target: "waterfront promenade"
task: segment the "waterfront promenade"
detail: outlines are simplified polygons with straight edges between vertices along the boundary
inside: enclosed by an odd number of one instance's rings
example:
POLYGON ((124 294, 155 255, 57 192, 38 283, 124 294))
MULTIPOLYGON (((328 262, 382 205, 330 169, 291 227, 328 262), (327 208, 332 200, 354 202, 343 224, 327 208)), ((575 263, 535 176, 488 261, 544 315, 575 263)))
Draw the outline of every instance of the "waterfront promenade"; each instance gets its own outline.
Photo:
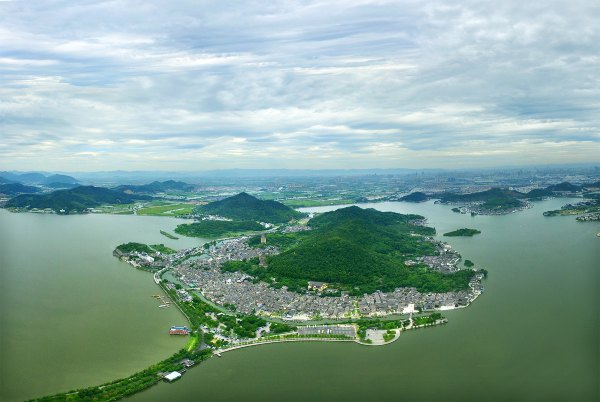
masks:
POLYGON ((325 338, 312 337, 310 338, 286 338, 263 340, 259 340, 246 342, 242 343, 222 349, 214 350, 213 354, 220 357, 220 354, 235 350, 248 347, 264 345, 274 343, 306 342, 312 342, 316 341, 325 342, 356 342, 356 340, 351 338, 347 339, 325 338))

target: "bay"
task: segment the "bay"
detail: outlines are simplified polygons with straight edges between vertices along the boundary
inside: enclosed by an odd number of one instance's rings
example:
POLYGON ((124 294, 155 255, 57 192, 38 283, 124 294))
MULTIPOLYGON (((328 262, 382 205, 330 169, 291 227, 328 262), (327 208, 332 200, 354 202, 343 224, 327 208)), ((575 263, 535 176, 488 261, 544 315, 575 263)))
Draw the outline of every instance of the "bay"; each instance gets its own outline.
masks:
POLYGON ((152 244, 162 243, 175 248, 185 248, 200 244, 202 240, 186 238, 171 240, 160 234, 160 230, 172 231, 182 220, 158 217, 103 215, 85 215, 59 216, 50 214, 12 213, 0 208, 0 401, 17 401, 82 387, 96 385, 132 374, 168 356, 185 345, 186 339, 168 336, 168 328, 175 324, 186 324, 185 319, 176 308, 158 308, 159 302, 151 296, 161 291, 154 283, 150 273, 139 271, 113 257, 112 250, 121 243, 135 241, 152 244))

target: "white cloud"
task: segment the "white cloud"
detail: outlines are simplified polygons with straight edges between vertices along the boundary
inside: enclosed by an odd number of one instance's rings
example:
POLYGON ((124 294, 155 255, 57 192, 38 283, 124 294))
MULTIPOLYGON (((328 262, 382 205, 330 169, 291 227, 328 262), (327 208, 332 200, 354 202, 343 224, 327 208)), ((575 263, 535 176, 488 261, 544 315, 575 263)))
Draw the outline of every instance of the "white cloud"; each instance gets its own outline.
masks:
POLYGON ((0 156, 3 168, 79 170, 82 157, 94 158, 89 169, 197 168, 199 160, 211 161, 211 167, 368 167, 486 166, 502 164, 598 161, 600 150, 600 27, 600 5, 591 1, 534 3, 514 0, 492 4, 473 2, 364 1, 347 4, 331 1, 242 3, 230 8, 219 2, 206 2, 201 8, 180 2, 144 2, 116 0, 100 2, 0 3, 0 156))

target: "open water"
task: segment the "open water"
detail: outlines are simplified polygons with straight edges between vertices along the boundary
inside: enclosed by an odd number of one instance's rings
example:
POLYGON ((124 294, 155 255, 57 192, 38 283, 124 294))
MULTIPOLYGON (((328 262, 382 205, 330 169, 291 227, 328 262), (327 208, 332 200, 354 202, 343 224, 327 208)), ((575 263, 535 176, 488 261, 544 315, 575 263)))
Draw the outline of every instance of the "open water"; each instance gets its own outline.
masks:
MULTIPOLYGON (((600 401, 600 237, 600 223, 579 223, 572 217, 542 217, 542 211, 558 208, 570 200, 558 199, 536 203, 533 209, 505 216, 475 216, 452 213, 449 206, 432 204, 386 203, 360 205, 381 210, 423 214, 440 233, 464 227, 480 229, 483 233, 470 238, 443 238, 466 258, 489 271, 485 293, 468 308, 443 313, 450 321, 448 325, 405 333, 393 344, 374 348, 351 343, 306 343, 276 344, 239 350, 209 360, 189 371, 175 384, 161 384, 128 399, 136 401, 463 401, 600 401)), ((111 256, 113 247, 126 241, 157 242, 180 248, 200 243, 192 239, 170 240, 157 233, 161 229, 172 231, 178 222, 170 218, 96 215, 68 216, 13 214, 0 209, 0 362, 1 400, 19 400, 111 380, 129 374, 171 354, 185 343, 185 339, 171 338, 165 333, 170 324, 185 323, 176 309, 159 309, 151 295, 159 292, 150 275, 134 269, 111 256)), ((306 209, 318 212, 333 209, 329 207, 306 209)))

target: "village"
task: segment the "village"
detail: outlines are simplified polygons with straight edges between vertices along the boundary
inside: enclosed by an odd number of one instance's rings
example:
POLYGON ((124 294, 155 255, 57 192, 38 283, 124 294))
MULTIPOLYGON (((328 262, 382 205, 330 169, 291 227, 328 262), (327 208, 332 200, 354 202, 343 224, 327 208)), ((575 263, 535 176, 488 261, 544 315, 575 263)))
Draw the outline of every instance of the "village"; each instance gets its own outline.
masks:
MULTIPOLYGON (((292 292, 285 287, 275 288, 242 272, 224 272, 220 269, 225 262, 258 258, 262 266, 267 255, 273 255, 279 252, 278 248, 270 245, 259 248, 248 246, 248 235, 210 243, 206 245, 155 258, 138 252, 134 257, 121 254, 120 258, 137 267, 168 270, 172 279, 178 282, 182 288, 177 293, 182 301, 192 300, 189 292, 195 292, 218 306, 227 306, 236 312, 298 322, 321 320, 340 320, 367 317, 381 317, 425 311, 454 309, 467 306, 482 293, 483 273, 477 273, 470 282, 468 290, 443 293, 422 293, 412 287, 396 289, 392 292, 376 292, 353 297, 346 292, 339 292, 339 297, 331 294, 336 291, 329 284, 322 282, 308 282, 306 293, 292 292)), ((451 273, 459 270, 460 255, 447 244, 427 238, 436 244, 438 255, 420 257, 414 260, 407 260, 405 265, 423 264, 443 273, 451 273)))

